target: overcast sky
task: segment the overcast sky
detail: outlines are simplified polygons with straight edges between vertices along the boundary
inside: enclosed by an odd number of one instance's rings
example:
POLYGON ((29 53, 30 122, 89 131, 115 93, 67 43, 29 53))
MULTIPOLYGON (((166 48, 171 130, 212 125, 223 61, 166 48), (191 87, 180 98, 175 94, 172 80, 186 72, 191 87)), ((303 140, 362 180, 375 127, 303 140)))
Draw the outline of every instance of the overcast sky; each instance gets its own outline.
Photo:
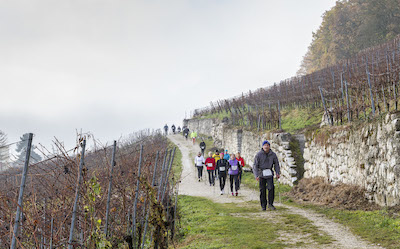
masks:
POLYGON ((65 142, 66 147, 72 147, 75 141, 76 129, 91 132, 104 143, 136 131, 147 128, 161 128, 165 123, 181 125, 183 118, 196 108, 207 106, 210 101, 234 96, 247 91, 267 86, 284 79, 294 76, 312 38, 312 32, 317 30, 322 20, 321 15, 336 4, 334 0, 147 0, 59 0, 0 0, 0 80, 1 84, 0 127, 8 136, 8 142, 15 142, 23 133, 31 132, 35 133, 34 143, 49 145, 54 136, 65 142))

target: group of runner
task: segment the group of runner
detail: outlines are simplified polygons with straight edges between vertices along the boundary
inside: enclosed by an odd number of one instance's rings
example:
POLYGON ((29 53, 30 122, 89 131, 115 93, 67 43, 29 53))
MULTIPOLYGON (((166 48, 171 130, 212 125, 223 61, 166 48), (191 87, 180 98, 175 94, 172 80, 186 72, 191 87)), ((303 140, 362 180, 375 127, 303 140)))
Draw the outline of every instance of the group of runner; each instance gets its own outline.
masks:
MULTIPOLYGON (((181 128, 179 125, 177 129, 176 126, 173 124, 172 123, 171 129, 173 134, 175 134, 175 132, 181 133, 179 132, 181 132, 181 128)), ((164 127, 165 135, 168 135, 168 130, 169 128, 167 124, 166 123, 164 127)))
MULTIPOLYGON (((207 158, 204 158, 204 154, 206 147, 204 140, 201 137, 202 141, 200 144, 201 152, 200 151, 193 161, 198 171, 198 180, 199 182, 203 180, 203 169, 205 166, 208 174, 208 181, 211 186, 215 186, 215 181, 218 180, 220 187, 221 195, 225 194, 224 190, 227 179, 229 175, 230 193, 234 196, 238 196, 238 192, 240 188, 241 181, 243 170, 245 163, 239 152, 235 154, 229 154, 227 149, 224 153, 219 153, 219 149, 214 152, 216 153, 209 152, 207 158)), ((271 150, 269 141, 265 140, 262 144, 262 148, 255 156, 252 169, 254 176, 259 183, 260 195, 260 202, 263 212, 267 209, 273 210, 277 209, 273 206, 275 192, 274 177, 279 180, 280 176, 280 165, 276 154, 271 150)), ((182 134, 187 140, 189 133, 189 128, 183 125, 182 130, 182 134)), ((190 135, 194 146, 198 134, 194 130, 190 135)), ((168 127, 167 124, 164 126, 165 134, 168 135, 168 127)), ((171 126, 174 135, 175 133, 175 125, 171 126)), ((178 134, 182 129, 178 126, 178 134)))
POLYGON ((198 181, 202 181, 203 177, 203 167, 207 167, 206 168, 208 175, 208 181, 211 186, 215 186, 215 180, 219 180, 221 195, 225 194, 224 190, 226 181, 229 175, 230 191, 233 196, 238 196, 238 190, 240 189, 240 185, 242 176, 243 168, 245 165, 244 159, 241 157, 239 151, 236 155, 235 153, 229 154, 227 149, 224 153, 219 153, 219 150, 216 150, 214 154, 211 152, 208 153, 208 157, 205 159, 201 151, 194 159, 194 163, 197 168, 198 172, 198 181))
MULTIPOLYGON (((203 155, 206 147, 205 141, 201 141, 200 146, 201 150, 195 158, 194 163, 198 171, 198 180, 199 182, 203 180, 203 167, 206 167, 208 175, 208 181, 211 186, 215 186, 215 180, 219 180, 221 195, 224 195, 224 190, 226 181, 229 175, 230 193, 234 196, 238 196, 238 191, 240 187, 243 170, 245 163, 239 152, 236 154, 229 154, 227 149, 224 153, 220 153, 217 149, 214 154, 210 151, 206 160, 203 155)), ((276 210, 273 204, 275 194, 274 177, 279 180, 280 176, 280 165, 276 154, 271 150, 269 141, 265 140, 262 144, 262 148, 255 156, 252 169, 254 176, 259 183, 260 195, 260 202, 262 210, 265 211, 267 208, 271 210, 276 210)))

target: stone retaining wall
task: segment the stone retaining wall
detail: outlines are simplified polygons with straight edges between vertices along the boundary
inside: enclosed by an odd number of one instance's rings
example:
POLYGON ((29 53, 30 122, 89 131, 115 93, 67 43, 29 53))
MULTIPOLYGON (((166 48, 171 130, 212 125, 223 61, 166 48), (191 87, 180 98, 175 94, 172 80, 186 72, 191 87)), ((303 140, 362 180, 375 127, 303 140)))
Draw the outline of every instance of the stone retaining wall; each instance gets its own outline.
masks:
POLYGON ((356 128, 352 127, 333 128, 320 130, 307 137, 303 156, 305 160, 304 168, 305 170, 304 177, 314 177, 321 176, 334 185, 339 182, 360 186, 367 190, 367 197, 382 206, 392 206, 400 203, 400 123, 399 114, 389 114, 382 120, 356 128))
MULTIPOLYGON (((381 120, 377 120, 372 123, 320 129, 305 137, 306 143, 301 148, 304 153, 304 177, 308 178, 317 177, 323 177, 332 184, 343 183, 363 187, 367 192, 367 198, 382 206, 391 206, 400 204, 400 114, 388 114, 381 120)), ((217 146, 226 149, 231 152, 241 152, 248 166, 252 167, 255 155, 261 148, 261 144, 264 139, 270 140, 272 150, 275 151, 281 164, 282 182, 290 185, 297 180, 297 167, 289 147, 291 135, 287 133, 267 133, 259 135, 253 132, 231 128, 220 120, 205 119, 201 120, 185 120, 190 129, 206 135, 212 136, 217 146)))

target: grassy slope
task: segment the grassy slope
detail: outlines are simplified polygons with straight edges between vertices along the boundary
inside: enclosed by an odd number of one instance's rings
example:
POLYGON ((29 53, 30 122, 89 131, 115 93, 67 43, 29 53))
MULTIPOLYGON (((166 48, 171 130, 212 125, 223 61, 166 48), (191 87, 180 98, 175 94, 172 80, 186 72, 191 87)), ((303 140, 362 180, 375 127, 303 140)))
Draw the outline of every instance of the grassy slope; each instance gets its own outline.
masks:
POLYGON ((182 164, 182 154, 178 147, 177 148, 175 154, 174 163, 173 161, 173 166, 172 166, 175 179, 180 179, 183 167, 182 164))
MULTIPOLYGON (((319 124, 321 121, 323 113, 323 109, 318 109, 296 108, 288 108, 282 110, 281 114, 282 122, 282 129, 286 132, 292 133, 296 133, 297 131, 302 130, 308 127, 313 127, 319 124)), ((209 114, 201 117, 201 119, 212 118, 217 118, 221 120, 225 117, 230 117, 230 115, 224 111, 223 113, 219 113, 209 114)))
POLYGON ((283 110, 282 113, 282 129, 287 132, 291 133, 295 133, 296 131, 300 130, 317 125, 321 122, 322 117, 323 113, 323 110, 316 109, 312 110, 293 108, 294 109, 287 110, 283 110))
POLYGON ((244 206, 232 203, 226 204, 215 203, 205 198, 185 196, 180 196, 179 203, 181 219, 180 240, 178 244, 178 248, 281 248, 305 246, 310 243, 327 244, 331 242, 331 238, 325 234, 321 234, 315 226, 311 225, 309 220, 299 215, 289 214, 283 209, 279 210, 280 218, 276 219, 273 217, 260 219, 256 212, 261 212, 259 206, 258 202, 249 202, 244 206), (287 232, 298 234, 306 239, 292 243, 285 241, 286 238, 281 238, 279 234, 286 234, 287 232))

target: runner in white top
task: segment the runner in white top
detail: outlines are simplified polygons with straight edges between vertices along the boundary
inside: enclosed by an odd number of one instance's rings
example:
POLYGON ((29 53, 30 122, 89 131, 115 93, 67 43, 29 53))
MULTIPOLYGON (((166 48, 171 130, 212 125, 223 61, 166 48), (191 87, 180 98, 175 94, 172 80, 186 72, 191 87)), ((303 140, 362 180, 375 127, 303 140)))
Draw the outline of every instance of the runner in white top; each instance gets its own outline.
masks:
POLYGON ((202 180, 202 177, 203 167, 205 163, 205 161, 204 157, 203 157, 201 152, 200 151, 196 157, 195 156, 194 163, 198 170, 198 181, 202 180))

